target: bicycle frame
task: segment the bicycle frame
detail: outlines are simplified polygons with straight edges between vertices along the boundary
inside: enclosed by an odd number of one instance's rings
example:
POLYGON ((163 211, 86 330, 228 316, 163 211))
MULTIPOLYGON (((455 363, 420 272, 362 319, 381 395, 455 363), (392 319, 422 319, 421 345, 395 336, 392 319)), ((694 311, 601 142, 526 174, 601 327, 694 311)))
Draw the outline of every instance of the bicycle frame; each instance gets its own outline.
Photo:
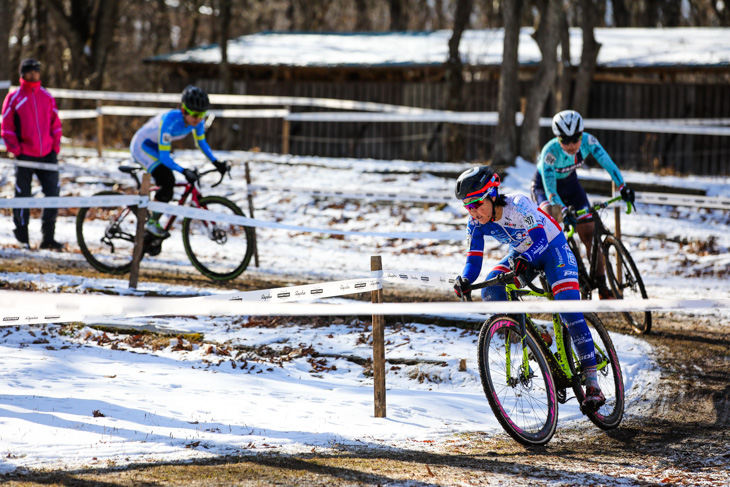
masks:
MULTIPOLYGON (((603 254, 602 245, 602 237, 613 234, 606 227, 597 211, 601 210, 622 199, 619 195, 603 203, 593 205, 586 210, 580 210, 575 212, 578 217, 589 213, 594 224, 592 236, 591 254, 587 256, 588 258, 589 268, 587 268, 581 256, 579 244, 574 240, 575 229, 575 225, 566 225, 566 238, 576 259, 579 274, 585 277, 590 292, 598 287, 597 277, 597 273, 599 253, 603 254)), ((627 214, 631 212, 631 205, 627 210, 627 214)))
MULTIPOLYGON (((523 365, 520 369, 524 379, 529 379, 528 350, 525 339, 527 327, 531 329, 534 335, 541 338, 536 342, 544 351, 550 367, 554 373, 557 388, 562 389, 570 388, 575 379, 568 356, 572 351, 566 350, 563 332, 563 323, 558 313, 552 313, 552 321, 557 351, 554 352, 543 338, 529 314, 521 314, 519 322, 520 326, 520 339, 522 351, 522 361, 523 365)), ((510 301, 519 300, 520 297, 531 296, 555 300, 543 271, 538 272, 542 288, 533 285, 531 280, 524 282, 524 287, 518 287, 514 282, 514 272, 509 272, 472 286, 472 290, 497 284, 504 284, 510 301)), ((601 349, 600 345, 594 341, 596 352, 597 370, 601 370, 609 365, 607 352, 601 349)), ((512 353, 509 344, 509 337, 505 337, 506 358, 508 366, 506 372, 508 381, 519 380, 511 377, 511 371, 512 353)), ((573 364, 579 363, 578 358, 573 355, 573 364)))
MULTIPOLYGON (((197 208, 201 208, 199 201, 203 196, 200 190, 194 185, 189 182, 179 183, 175 183, 174 187, 183 187, 185 188, 182 195, 178 200, 178 206, 184 206, 187 202, 188 198, 191 197, 192 205, 197 208)), ((140 167, 128 172, 133 178, 135 180, 138 190, 141 188, 141 182, 136 173, 144 170, 140 167)), ((169 232, 177 218, 177 215, 172 214, 169 218, 164 228, 169 232)), ((200 177, 204 176, 209 173, 218 172, 217 168, 206 171, 199 174, 200 177)), ((210 187, 216 187, 221 183, 226 173, 222 173, 220 179, 210 187)), ((151 193, 159 189, 159 185, 149 189, 151 193)))

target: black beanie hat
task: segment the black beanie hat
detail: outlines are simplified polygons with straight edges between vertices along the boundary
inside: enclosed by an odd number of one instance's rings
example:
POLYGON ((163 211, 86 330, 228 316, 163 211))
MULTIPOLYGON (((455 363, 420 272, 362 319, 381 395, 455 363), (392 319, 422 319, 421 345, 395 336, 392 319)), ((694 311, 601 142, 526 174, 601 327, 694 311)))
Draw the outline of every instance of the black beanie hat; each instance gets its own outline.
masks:
POLYGON ((26 73, 32 71, 40 71, 41 66, 40 62, 32 58, 27 58, 22 61, 20 65, 19 72, 21 77, 26 73))

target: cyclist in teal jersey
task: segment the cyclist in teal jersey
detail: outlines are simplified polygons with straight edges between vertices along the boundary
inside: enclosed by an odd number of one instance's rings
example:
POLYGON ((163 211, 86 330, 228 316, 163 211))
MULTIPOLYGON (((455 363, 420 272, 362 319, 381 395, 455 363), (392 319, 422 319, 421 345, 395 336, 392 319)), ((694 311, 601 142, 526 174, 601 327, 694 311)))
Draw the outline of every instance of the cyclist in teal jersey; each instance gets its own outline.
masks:
MULTIPOLYGON (((171 145, 173 141, 181 139, 192 133, 197 146, 222 174, 228 171, 229 166, 228 161, 218 161, 205 139, 205 118, 210 105, 207 93, 196 86, 190 85, 183 90, 181 107, 153 117, 136 132, 130 144, 130 149, 133 159, 150 172, 159 188, 155 194, 155 200, 166 203, 172 199, 175 182, 173 170, 182 173, 188 182, 195 184, 199 178, 197 171, 181 167, 171 157, 171 145)), ((152 212, 145 226, 145 230, 160 238, 166 238, 170 235, 159 223, 160 212, 152 212)))
MULTIPOLYGON (((634 191, 627 186, 618 167, 594 136, 584 132, 583 120, 580 114, 573 110, 564 110, 553 116, 552 129, 556 137, 545 144, 538 159, 537 170, 532 182, 531 194, 534 201, 547 213, 551 213, 550 205, 561 209, 563 220, 568 223, 575 224, 576 230, 590 256, 594 226, 588 213, 575 220, 568 207, 577 210, 588 209, 590 205, 586 194, 578 180, 576 170, 584 164, 586 158, 590 155, 607 171, 618 188, 623 199, 633 205, 635 197, 634 191)), ((597 266, 599 295, 603 300, 611 297, 605 278, 605 264, 599 252, 597 266)))

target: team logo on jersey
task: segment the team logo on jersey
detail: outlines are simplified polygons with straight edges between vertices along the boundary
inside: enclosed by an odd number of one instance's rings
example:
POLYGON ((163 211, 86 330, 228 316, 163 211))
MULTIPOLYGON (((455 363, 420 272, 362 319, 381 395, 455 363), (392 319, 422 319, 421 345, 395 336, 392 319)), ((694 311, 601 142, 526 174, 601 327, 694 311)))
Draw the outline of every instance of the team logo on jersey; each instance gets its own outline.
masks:
POLYGON ((556 159, 554 155, 550 153, 549 153, 545 156, 544 163, 552 166, 554 163, 556 159))
POLYGON ((162 136, 162 140, 161 142, 166 145, 171 144, 172 140, 171 134, 167 133, 163 133, 162 136))
POLYGON ((556 266, 559 268, 565 267, 565 263, 560 263, 556 266))
POLYGON ((588 144, 590 145, 594 145, 598 143, 597 139, 592 135, 589 135, 588 138, 588 144))

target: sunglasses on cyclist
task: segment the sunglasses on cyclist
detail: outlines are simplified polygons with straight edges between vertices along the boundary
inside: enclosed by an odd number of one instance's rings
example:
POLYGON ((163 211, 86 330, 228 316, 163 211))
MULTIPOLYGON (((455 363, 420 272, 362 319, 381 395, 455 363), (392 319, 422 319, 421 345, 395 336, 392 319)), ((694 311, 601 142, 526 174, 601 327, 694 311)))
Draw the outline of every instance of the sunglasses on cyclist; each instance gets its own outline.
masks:
POLYGON ((472 200, 467 203, 468 202, 463 202, 464 206, 467 210, 475 210, 482 206, 484 203, 486 198, 490 196, 489 193, 487 193, 480 197, 472 200))
POLYGON ((193 111, 189 109, 183 104, 182 106, 184 113, 195 118, 205 118, 207 114, 207 111, 193 111))
POLYGON ((581 140, 582 134, 583 133, 577 133, 571 136, 562 136, 558 138, 560 143, 563 144, 567 145, 569 144, 573 144, 581 140))

